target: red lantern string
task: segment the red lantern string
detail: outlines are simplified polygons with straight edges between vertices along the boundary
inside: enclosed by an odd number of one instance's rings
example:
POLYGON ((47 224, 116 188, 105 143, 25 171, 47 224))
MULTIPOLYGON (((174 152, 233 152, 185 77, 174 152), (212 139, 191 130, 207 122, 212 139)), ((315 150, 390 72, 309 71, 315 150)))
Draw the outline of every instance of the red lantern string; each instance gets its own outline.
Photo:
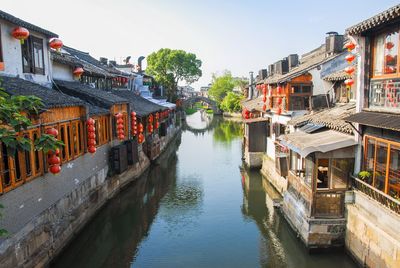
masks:
POLYGON ((91 118, 90 117, 87 121, 87 142, 88 152, 92 154, 96 152, 96 143, 95 124, 95 120, 91 118))

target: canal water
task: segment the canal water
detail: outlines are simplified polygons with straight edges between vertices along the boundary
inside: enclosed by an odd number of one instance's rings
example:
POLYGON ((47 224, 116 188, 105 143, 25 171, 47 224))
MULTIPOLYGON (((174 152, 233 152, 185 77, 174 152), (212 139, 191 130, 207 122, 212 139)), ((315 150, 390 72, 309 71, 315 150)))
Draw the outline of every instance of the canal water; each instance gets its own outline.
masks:
POLYGON ((268 183, 260 176, 259 172, 242 169, 241 124, 197 112, 187 118, 187 124, 181 136, 177 138, 166 153, 140 178, 130 185, 103 208, 54 262, 52 267, 184 267, 302 267, 344 268, 356 266, 348 256, 342 252, 309 255, 306 250, 277 209, 273 209, 273 199, 276 194, 268 183))

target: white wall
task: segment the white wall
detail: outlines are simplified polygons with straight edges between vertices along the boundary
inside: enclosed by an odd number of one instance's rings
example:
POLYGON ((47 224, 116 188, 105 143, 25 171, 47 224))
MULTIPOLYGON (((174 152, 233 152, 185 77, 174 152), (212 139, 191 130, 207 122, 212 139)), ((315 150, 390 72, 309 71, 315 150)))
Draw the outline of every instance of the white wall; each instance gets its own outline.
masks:
POLYGON ((37 83, 47 86, 51 86, 51 67, 49 53, 49 48, 48 39, 42 34, 30 31, 30 35, 43 39, 45 75, 39 74, 32 74, 28 73, 24 74, 22 64, 22 57, 21 46, 20 41, 12 37, 11 32, 17 26, 1 19, 0 19, 1 41, 5 71, 0 71, 0 74, 4 74, 12 76, 19 76, 28 80, 32 80, 37 83))
POLYGON ((320 70, 316 70, 318 69, 316 68, 313 69, 308 72, 312 75, 313 91, 313 95, 319 95, 328 93, 325 91, 329 89, 329 88, 321 78, 320 70))
POLYGON ((73 75, 73 71, 71 67, 54 62, 52 63, 53 75, 53 79, 68 81, 73 81, 74 79, 73 75))

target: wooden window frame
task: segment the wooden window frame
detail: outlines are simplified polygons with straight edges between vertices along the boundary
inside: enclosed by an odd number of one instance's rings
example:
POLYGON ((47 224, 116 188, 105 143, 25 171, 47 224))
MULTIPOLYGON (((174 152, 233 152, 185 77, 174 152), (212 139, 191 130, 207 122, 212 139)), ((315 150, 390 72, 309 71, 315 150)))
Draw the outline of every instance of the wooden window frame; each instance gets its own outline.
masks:
POLYGON ((40 38, 33 36, 29 36, 27 40, 25 40, 24 44, 21 44, 21 54, 23 73, 27 73, 40 74, 44 75, 45 73, 45 64, 44 57, 45 51, 44 40, 40 38), (43 68, 36 66, 35 65, 35 48, 39 46, 42 50, 41 59, 37 59, 42 62, 43 68), (28 53, 27 57, 28 59, 28 65, 24 65, 24 53, 28 53))
MULTIPOLYGON (((395 26, 390 29, 386 29, 375 33, 373 36, 371 44, 371 55, 370 74, 370 78, 373 79, 385 79, 400 78, 400 28, 399 26, 395 26), (397 64, 396 69, 397 67, 397 72, 393 74, 374 75, 374 71, 376 54, 376 44, 375 44, 377 37, 381 35, 389 32, 396 31, 396 27, 399 34, 399 35, 397 55, 397 64)), ((383 69, 384 71, 384 67, 383 65, 383 69)))
MULTIPOLYGON (((35 151, 33 145, 34 136, 36 133, 39 138, 40 136, 40 128, 33 128, 23 132, 31 141, 31 151, 17 151, 15 157, 8 156, 7 162, 8 161, 10 181, 10 185, 5 187, 3 184, 4 176, 3 178, 4 162, 2 151, 0 157, 0 194, 5 193, 43 174, 43 154, 39 151, 35 151), (31 167, 31 173, 28 175, 26 171, 26 156, 28 156, 31 167), (19 170, 20 178, 17 178, 17 167, 19 170), (40 168, 36 168, 36 161, 38 161, 39 167, 40 168)), ((1 146, 1 150, 3 149, 1 146)))
POLYGON ((397 147, 400 147, 400 143, 381 138, 376 137, 368 135, 365 135, 364 138, 363 144, 364 148, 363 167, 365 169, 367 153, 367 143, 369 139, 371 140, 375 140, 374 147, 375 148, 374 152, 373 169, 372 180, 372 184, 371 186, 376 189, 380 190, 374 186, 375 184, 375 180, 377 152, 378 142, 385 143, 387 144, 387 155, 386 164, 385 179, 385 183, 383 191, 381 191, 388 195, 389 185, 389 172, 390 168, 391 150, 391 146, 393 145, 397 147))

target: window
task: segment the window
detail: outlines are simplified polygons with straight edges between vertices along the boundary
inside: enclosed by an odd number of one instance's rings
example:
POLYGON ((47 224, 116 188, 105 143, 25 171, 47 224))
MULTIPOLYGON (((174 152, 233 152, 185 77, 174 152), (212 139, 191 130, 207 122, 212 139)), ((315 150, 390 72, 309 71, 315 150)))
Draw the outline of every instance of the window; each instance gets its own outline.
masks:
POLYGON ((32 146, 30 151, 17 151, 12 157, 4 144, 0 144, 0 148, 1 152, 0 157, 0 193, 4 193, 17 187, 25 182, 30 180, 43 174, 42 152, 34 151, 33 148, 33 141, 39 137, 39 129, 35 128, 27 131, 23 133, 24 136, 32 141, 32 146))
POLYGON ((28 73, 45 74, 44 69, 44 51, 43 40, 32 36, 30 36, 21 46, 22 54, 23 72, 28 73))
POLYGON ((95 128, 96 142, 96 146, 99 146, 109 142, 109 116, 101 116, 95 118, 95 128))
POLYGON ((310 97, 300 96, 290 96, 289 109, 289 110, 293 111, 300 110, 308 110, 310 106, 310 97))
POLYGON ((291 94, 307 94, 312 92, 312 89, 311 85, 294 84, 293 84, 291 88, 291 94))
POLYGON ((311 158, 309 157, 303 158, 297 153, 291 150, 290 153, 290 170, 298 177, 302 180, 309 186, 311 187, 311 183, 312 181, 314 164, 311 158))
POLYGON ((399 29, 394 30, 382 33, 376 36, 374 41, 373 66, 373 76, 377 76, 394 75, 398 74, 398 60, 399 38, 399 29))
POLYGON ((369 172, 372 178, 366 179, 366 182, 370 184, 374 187, 396 198, 400 198, 400 143, 390 141, 378 138, 367 136, 364 142, 364 170, 369 172))
POLYGON ((354 165, 354 160, 352 159, 332 159, 331 164, 331 188, 334 189, 343 189, 347 188, 348 179, 352 169, 354 165))
POLYGON ((329 188, 329 159, 317 159, 317 188, 319 189, 324 188, 322 189, 329 188))

